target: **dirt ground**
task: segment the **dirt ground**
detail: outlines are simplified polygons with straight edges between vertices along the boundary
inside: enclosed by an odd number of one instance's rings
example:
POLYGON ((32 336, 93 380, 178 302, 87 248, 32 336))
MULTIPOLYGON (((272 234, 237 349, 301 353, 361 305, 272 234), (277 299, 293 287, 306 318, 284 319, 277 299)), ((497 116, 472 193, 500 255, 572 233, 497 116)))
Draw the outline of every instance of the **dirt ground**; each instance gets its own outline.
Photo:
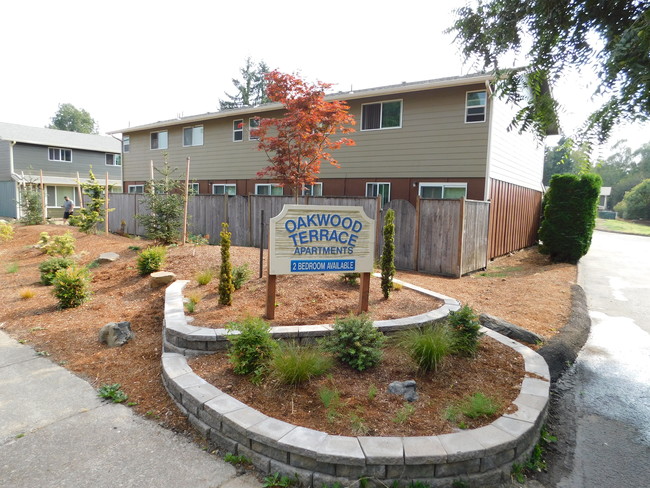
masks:
MULTIPOLYGON (((139 276, 135 264, 137 251, 134 246, 145 248, 150 242, 114 235, 84 235, 69 227, 50 225, 46 226, 17 226, 14 240, 0 244, 0 272, 4 285, 0 290, 0 327, 18 340, 31 345, 40 354, 46 356, 91 382, 95 387, 118 382, 129 396, 128 402, 139 413, 177 431, 192 431, 188 423, 169 398, 160 381, 160 367, 163 290, 150 288, 148 277, 139 276), (69 231, 76 237, 76 258, 82 266, 91 263, 103 252, 113 251, 121 255, 118 261, 93 268, 92 300, 75 309, 59 310, 50 288, 40 284, 38 265, 48 257, 33 246, 45 230, 54 236, 69 231), (123 347, 109 348, 97 341, 98 331, 106 322, 131 321, 136 338, 123 347), (20 298, 31 293, 33 298, 20 298)), ((397 278, 458 299, 478 311, 493 314, 547 337, 554 335, 567 320, 570 310, 570 287, 576 280, 576 266, 551 264, 533 248, 494 260, 486 270, 458 279, 441 278, 410 272, 397 272, 397 278)), ((174 272, 179 279, 191 280, 185 295, 196 294, 200 298, 195 315, 197 326, 231 321, 248 314, 263 314, 264 280, 256 277, 259 266, 259 250, 251 248, 231 248, 231 258, 235 266, 247 263, 255 276, 235 297, 233 307, 216 306, 217 280, 204 287, 197 286, 195 275, 209 268, 219 271, 220 247, 187 245, 169 248, 167 262, 163 269, 174 272)), ((337 276, 312 275, 304 281, 288 279, 278 280, 277 323, 325 323, 356 309, 359 291, 339 282, 337 276), (307 291, 301 296, 297 290, 307 291)), ((379 280, 371 280, 371 316, 375 319, 418 313, 436 306, 433 302, 405 289, 396 291, 387 302, 379 298, 379 280)), ((516 367, 516 359, 505 357, 504 367, 496 376, 509 378, 510 383, 502 387, 507 391, 520 381, 521 371, 516 367)), ((481 345, 483 359, 504 354, 488 345, 481 345)), ((455 372, 462 366, 448 367, 442 381, 448 383, 456 380, 455 372)), ((366 416, 369 407, 362 406, 366 416)), ((504 409, 508 401, 504 393, 504 409)))

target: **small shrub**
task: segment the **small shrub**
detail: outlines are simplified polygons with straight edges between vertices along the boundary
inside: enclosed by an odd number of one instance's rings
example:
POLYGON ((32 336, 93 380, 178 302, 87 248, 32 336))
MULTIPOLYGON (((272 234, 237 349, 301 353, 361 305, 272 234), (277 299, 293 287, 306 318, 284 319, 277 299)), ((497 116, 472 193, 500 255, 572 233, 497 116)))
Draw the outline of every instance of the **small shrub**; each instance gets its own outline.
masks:
POLYGON ((75 239, 71 233, 68 231, 64 234, 51 237, 47 232, 42 232, 40 235, 40 239, 36 246, 40 248, 42 252, 51 256, 57 256, 68 257, 75 253, 75 239))
POLYGON ((331 369, 333 362, 332 358, 324 354, 316 348, 300 346, 294 343, 282 343, 276 351, 270 364, 270 369, 273 375, 279 379, 282 383, 290 385, 296 385, 307 381, 314 377, 322 375, 331 369))
POLYGON ((143 275, 158 271, 162 268, 166 258, 166 248, 161 246, 154 246, 141 251, 138 255, 136 264, 140 274, 143 275))
POLYGON ((208 269, 198 273, 196 276, 196 280, 197 282, 200 286, 204 286, 210 283, 212 280, 214 276, 214 271, 210 269, 208 269))
POLYGON ((364 436, 368 434, 370 430, 366 423, 365 419, 363 418, 361 410, 358 412, 353 412, 349 414, 350 426, 355 435, 364 436))
POLYGON ((90 299, 91 294, 90 285, 91 279, 89 271, 84 267, 71 266, 60 270, 56 272, 53 282, 54 287, 53 294, 59 301, 59 307, 63 309, 72 308, 79 306, 90 299))
POLYGON ((98 391, 98 396, 106 399, 110 400, 115 403, 121 403, 127 400, 128 396, 125 392, 120 389, 121 385, 118 383, 113 384, 105 384, 100 387, 98 391))
POLYGON ((228 340, 230 344, 228 356, 236 374, 247 375, 253 374, 253 382, 259 382, 277 346, 276 342, 272 339, 268 323, 258 317, 250 317, 240 322, 233 322, 226 325, 226 329, 229 333, 228 340))
POLYGON ((443 324, 428 324, 423 327, 410 329, 404 331, 399 334, 397 338, 399 346, 405 350, 421 371, 426 372, 432 371, 437 372, 443 360, 452 350, 453 342, 453 338, 449 328, 443 324))
POLYGON ((210 244, 209 243, 209 236, 195 235, 189 235, 188 240, 188 242, 197 246, 206 245, 210 244))
POLYGON ((480 323, 477 315, 473 309, 466 304, 457 311, 449 312, 448 322, 454 332, 454 353, 466 356, 474 356, 478 347, 479 339, 483 335, 480 331, 480 323))
POLYGON ((5 269, 7 274, 8 273, 10 274, 18 272, 19 268, 19 267, 18 263, 14 262, 7 264, 5 269))
POLYGON ((373 401, 378 393, 378 390, 376 386, 377 385, 371 384, 368 389, 368 391, 367 396, 370 401, 373 401))
POLYGON ((25 300, 28 299, 32 298, 35 296, 35 292, 33 289, 29 288, 25 288, 20 290, 19 294, 21 299, 25 300))
POLYGON ((298 484, 298 479, 296 474, 295 479, 289 477, 285 475, 281 475, 277 472, 265 477, 263 480, 262 488, 287 488, 294 485, 298 484))
POLYGON ((336 319, 332 333, 322 341, 324 348, 328 351, 333 353, 337 359, 357 370, 362 371, 379 363, 382 353, 381 349, 386 339, 383 334, 373 327, 371 319, 367 315, 363 314, 358 316, 351 315, 343 319, 336 319))
POLYGON ((240 465, 251 464, 251 460, 247 457, 243 455, 235 455, 229 452, 227 453, 226 453, 224 457, 224 461, 229 463, 233 465, 240 465))
POLYGON ((6 242, 11 240, 14 236, 14 229, 12 225, 6 222, 0 222, 0 242, 6 242))
POLYGON ((20 187, 20 205, 22 212, 21 222, 27 225, 37 225, 43 223, 44 217, 41 197, 41 193, 37 185, 32 183, 20 187))
POLYGON ((234 287, 234 290, 238 290, 249 280, 252 275, 252 272, 249 267, 247 263, 239 266, 233 267, 232 272, 232 283, 234 287))
POLYGON ((359 283, 360 273, 352 272, 348 273, 343 273, 340 278, 341 282, 349 286, 358 286, 359 283))
POLYGON ((187 299, 185 303, 185 308, 189 313, 193 313, 195 310, 197 305, 201 302, 202 298, 197 294, 195 293, 191 293, 193 294, 188 294, 187 299))
POLYGON ((64 257, 54 257, 43 262, 39 265, 40 277, 40 282, 44 285, 51 285, 55 277, 57 271, 68 268, 75 263, 72 259, 64 257))
POLYGON ((219 282, 219 305, 232 305, 232 295, 235 289, 233 282, 232 265, 230 261, 230 250, 231 234, 228 230, 228 223, 222 223, 222 230, 220 234, 221 258, 221 262, 219 282))

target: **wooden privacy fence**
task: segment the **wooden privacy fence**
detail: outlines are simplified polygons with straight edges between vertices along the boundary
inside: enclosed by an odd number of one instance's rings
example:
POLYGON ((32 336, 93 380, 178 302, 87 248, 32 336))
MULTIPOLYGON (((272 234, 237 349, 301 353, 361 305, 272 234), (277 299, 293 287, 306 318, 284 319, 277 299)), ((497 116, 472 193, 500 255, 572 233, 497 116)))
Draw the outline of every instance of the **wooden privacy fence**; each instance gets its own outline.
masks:
MULTIPOLYGON (((299 197, 298 204, 342 206, 362 206, 368 216, 377 221, 377 257, 379 257, 383 244, 382 232, 385 213, 389 208, 395 210, 395 264, 398 269, 419 271, 431 274, 459 277, 464 274, 487 266, 489 203, 469 200, 419 200, 416 208, 410 202, 403 200, 390 201, 380 213, 378 209, 379 199, 370 197, 299 197)), ((199 195, 190 197, 188 208, 189 219, 188 232, 195 235, 208 235, 210 244, 218 244, 222 221, 228 223, 232 246, 260 247, 262 215, 263 210, 265 234, 263 247, 268 247, 268 224, 270 219, 280 213, 284 205, 296 203, 295 197, 275 196, 233 196, 199 195)), ((145 229, 134 216, 148 212, 142 201, 142 194, 110 194, 110 207, 114 209, 109 215, 109 231, 114 232, 124 231, 129 234, 145 236, 145 229)))

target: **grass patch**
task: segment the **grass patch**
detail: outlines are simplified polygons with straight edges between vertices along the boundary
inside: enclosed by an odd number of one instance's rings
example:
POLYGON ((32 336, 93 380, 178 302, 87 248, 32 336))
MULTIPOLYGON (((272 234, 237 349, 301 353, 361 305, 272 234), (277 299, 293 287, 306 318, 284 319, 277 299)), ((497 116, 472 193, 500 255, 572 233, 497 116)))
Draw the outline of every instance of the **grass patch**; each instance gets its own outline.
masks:
POLYGON ((479 276, 495 278, 496 277, 507 277, 517 273, 523 270, 523 267, 519 266, 505 266, 503 267, 497 267, 492 270, 486 271, 479 273, 479 276))
POLYGON ((448 407, 445 413, 446 419, 450 421, 458 424, 461 429, 467 427, 466 419, 477 419, 481 417, 488 417, 493 415, 500 409, 501 402, 493 398, 487 396, 482 393, 477 392, 448 407))
POLYGON ((596 219, 596 229, 601 230, 630 234, 643 235, 650 236, 650 226, 621 220, 601 219, 596 219))
POLYGON ((18 272, 19 268, 19 267, 18 263, 14 262, 7 264, 5 268, 6 273, 8 273, 10 274, 18 272))
POLYGON ((397 412, 395 416, 392 420, 398 424, 404 424, 415 412, 415 407, 409 403, 405 403, 401 409, 397 412))

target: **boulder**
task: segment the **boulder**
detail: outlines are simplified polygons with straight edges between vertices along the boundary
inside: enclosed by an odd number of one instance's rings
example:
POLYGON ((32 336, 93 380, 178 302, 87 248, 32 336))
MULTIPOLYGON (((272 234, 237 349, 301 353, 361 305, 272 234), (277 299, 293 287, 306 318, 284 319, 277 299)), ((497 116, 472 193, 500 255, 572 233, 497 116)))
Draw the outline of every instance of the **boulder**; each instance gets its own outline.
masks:
POLYGON ((479 320, 482 326, 486 327, 514 340, 524 342, 530 344, 537 344, 541 343, 545 340, 542 336, 499 318, 483 313, 479 315, 479 320))
POLYGON ((101 264, 106 263, 113 262, 119 258, 119 254, 112 252, 107 252, 100 254, 101 255, 97 258, 97 262, 101 264))
POLYGON ((418 395, 416 391, 417 386, 415 380, 408 380, 402 382, 398 381, 394 381, 389 384, 388 388, 388 392, 394 394, 400 395, 404 397, 404 399, 410 402, 416 401, 418 399, 418 395))
POLYGON ((171 283, 176 280, 176 275, 171 272, 158 271, 151 273, 150 277, 151 279, 150 283, 153 288, 164 286, 171 283))
POLYGON ((112 322, 105 325, 99 330, 99 341, 106 344, 110 347, 121 346, 123 345, 135 337, 135 336, 131 329, 131 323, 127 321, 121 322, 112 322))

